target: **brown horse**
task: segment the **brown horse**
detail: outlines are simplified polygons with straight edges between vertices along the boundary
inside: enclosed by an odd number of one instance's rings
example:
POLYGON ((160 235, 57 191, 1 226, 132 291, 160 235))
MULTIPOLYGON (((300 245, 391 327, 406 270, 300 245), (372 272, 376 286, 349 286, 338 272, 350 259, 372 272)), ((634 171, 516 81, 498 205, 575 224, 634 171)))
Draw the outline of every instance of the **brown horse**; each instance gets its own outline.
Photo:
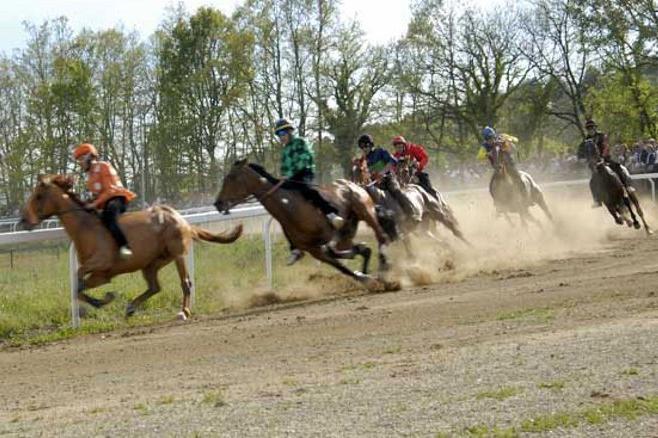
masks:
POLYGON ((592 175, 590 181, 590 188, 597 196, 606 207, 614 219, 616 223, 622 225, 626 222, 629 227, 633 226, 637 229, 642 228, 632 208, 634 206, 644 226, 647 235, 653 234, 653 231, 646 221, 638 199, 634 191, 627 190, 619 177, 603 160, 599 161, 590 165, 592 169, 592 175), (630 219, 626 213, 630 213, 630 219))
MULTIPOLYGON (((285 234, 296 248, 309 253, 315 258, 332 266, 370 288, 380 287, 380 282, 367 275, 371 250, 363 243, 353 243, 359 221, 364 221, 373 230, 379 246, 379 272, 383 273, 388 267, 385 251, 387 243, 385 235, 377 219, 373 202, 368 194, 359 185, 341 179, 331 186, 319 189, 322 195, 338 208, 340 214, 345 220, 345 224, 339 231, 335 231, 321 212, 302 196, 294 187, 294 182, 285 182, 272 176, 259 165, 240 160, 235 163, 223 180, 222 188, 216 199, 215 206, 219 211, 228 212, 230 208, 244 201, 254 195, 265 208, 281 225, 285 234), (363 257, 362 272, 349 270, 339 259, 353 258, 357 255, 363 257)), ((384 281, 385 288, 394 287, 384 281)))
POLYGON ((192 284, 187 270, 184 256, 193 239, 219 243, 230 243, 239 238, 242 232, 242 226, 238 225, 232 231, 222 234, 214 234, 190 224, 173 209, 167 206, 154 206, 145 211, 133 212, 122 215, 119 222, 132 248, 133 256, 127 260, 120 260, 116 243, 96 213, 87 209, 84 204, 71 190, 73 183, 72 178, 59 175, 41 176, 23 211, 22 220, 23 227, 30 230, 49 217, 58 216, 65 230, 75 245, 80 265, 78 272, 78 299, 98 308, 110 303, 116 295, 109 293, 102 299, 90 297, 83 291, 108 283, 116 275, 141 270, 149 288, 128 304, 126 312, 128 317, 150 297, 160 291, 157 273, 164 266, 174 261, 178 271, 183 292, 182 309, 178 316, 184 319, 190 316, 190 291, 192 284))

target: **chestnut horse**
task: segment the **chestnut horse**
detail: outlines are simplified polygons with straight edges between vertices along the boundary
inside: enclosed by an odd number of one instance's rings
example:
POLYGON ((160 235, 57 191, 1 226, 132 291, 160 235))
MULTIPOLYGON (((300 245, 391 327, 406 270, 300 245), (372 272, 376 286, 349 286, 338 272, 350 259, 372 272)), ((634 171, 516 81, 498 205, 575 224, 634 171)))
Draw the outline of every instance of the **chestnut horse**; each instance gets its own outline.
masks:
POLYGON ((129 303, 126 312, 127 316, 131 316, 139 305, 161 290, 156 273, 163 267, 174 260, 178 271, 183 292, 182 308, 179 318, 184 319, 190 316, 190 291, 192 283, 188 274, 184 257, 193 239, 219 243, 230 243, 239 238, 242 232, 242 225, 238 225, 231 232, 214 234, 190 224, 175 210, 167 206, 155 206, 143 211, 126 213, 120 217, 119 222, 131 246, 134 255, 125 261, 119 258, 117 245, 95 211, 88 210, 80 199, 71 191, 73 179, 60 175, 39 176, 38 182, 24 208, 21 221, 25 229, 31 230, 44 220, 52 216, 58 216, 66 232, 74 243, 80 265, 78 272, 78 299, 98 308, 108 304, 116 297, 109 291, 102 300, 88 296, 84 291, 110 282, 113 277, 120 274, 141 270, 149 288, 129 303))
MULTIPOLYGON (((234 206, 254 196, 280 224, 285 234, 297 249, 308 252, 315 258, 334 267, 343 273, 371 288, 380 287, 380 282, 367 275, 371 249, 362 243, 353 244, 359 221, 364 221, 373 230, 379 246, 379 272, 383 273, 388 267, 385 251, 387 243, 387 239, 377 219, 373 201, 363 188, 349 181, 339 180, 331 186, 320 189, 321 194, 338 209, 345 222, 341 230, 335 231, 319 209, 315 207, 295 189, 295 182, 280 180, 272 176, 260 166, 243 160, 236 161, 225 178, 215 203, 216 208, 221 212, 227 212, 234 206), (339 259, 353 258, 357 255, 363 257, 362 272, 353 271, 340 262, 339 259)), ((382 282, 386 288, 392 287, 388 282, 382 282)))

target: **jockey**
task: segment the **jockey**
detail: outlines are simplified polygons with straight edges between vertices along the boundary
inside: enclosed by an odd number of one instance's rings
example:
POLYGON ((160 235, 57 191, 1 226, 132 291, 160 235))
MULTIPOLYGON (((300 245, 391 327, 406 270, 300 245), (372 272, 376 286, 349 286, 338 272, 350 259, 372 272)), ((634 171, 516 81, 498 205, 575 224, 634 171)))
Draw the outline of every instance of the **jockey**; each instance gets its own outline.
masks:
POLYGON ((495 171, 500 165, 501 156, 504 163, 509 174, 517 184, 523 194, 526 194, 526 188, 512 155, 515 148, 514 143, 517 138, 504 134, 497 134, 493 128, 486 126, 482 131, 483 141, 482 146, 487 154, 487 158, 495 171))
POLYGON ((110 163, 103 161, 99 161, 99 155, 95 147, 87 142, 77 146, 73 151, 73 157, 79 164, 88 177, 86 185, 88 190, 92 193, 92 198, 88 205, 89 208, 101 210, 101 220, 108 229, 118 245, 120 259, 130 258, 133 254, 123 233, 118 224, 118 217, 126 211, 126 205, 136 197, 134 193, 123 187, 116 171, 110 163))
MULTIPOLYGON (((334 229, 338 230, 343 226, 344 220, 338 213, 337 209, 324 199, 316 189, 310 186, 314 182, 315 171, 314 154, 311 144, 304 138, 294 135, 294 125, 288 120, 283 118, 275 121, 274 132, 283 147, 281 159, 281 174, 287 181, 294 183, 293 187, 289 184, 285 184, 286 188, 293 188, 301 193, 303 197, 309 201, 323 212, 334 229)), ((290 245, 291 254, 287 264, 291 265, 298 261, 303 255, 302 251, 290 245)))
MULTIPOLYGON (((579 146, 577 154, 578 158, 584 159, 588 159, 590 166, 597 164, 602 159, 608 167, 616 173, 627 190, 631 193, 635 191, 630 174, 626 167, 612 159, 608 142, 608 135, 597 130, 597 124, 593 119, 588 119, 585 124, 587 134, 584 140, 579 146), (591 145, 595 148, 587 147, 591 145)), ((594 202, 593 207, 600 207, 602 204, 601 200, 597 199, 596 194, 592 191, 594 202)))
POLYGON ((363 134, 358 139, 358 146, 362 151, 370 173, 373 180, 378 181, 382 175, 392 170, 397 162, 397 160, 385 149, 381 147, 375 147, 372 136, 368 134, 363 134))
MULTIPOLYGON (((363 151, 369 171, 374 181, 379 181, 383 175, 392 171, 397 161, 386 149, 379 147, 374 147, 373 137, 368 134, 362 134, 358 140, 358 146, 363 151)), ((389 192, 398 203, 409 219, 416 220, 420 220, 415 213, 412 203, 406 195, 402 192, 395 193, 389 192)))
POLYGON ((396 150, 394 157, 398 160, 405 157, 411 157, 417 165, 415 174, 421 187, 431 195, 438 199, 438 195, 432 186, 429 177, 427 173, 423 171, 429 160, 429 158, 423 146, 407 142, 403 136, 396 136, 392 139, 392 143, 396 150))

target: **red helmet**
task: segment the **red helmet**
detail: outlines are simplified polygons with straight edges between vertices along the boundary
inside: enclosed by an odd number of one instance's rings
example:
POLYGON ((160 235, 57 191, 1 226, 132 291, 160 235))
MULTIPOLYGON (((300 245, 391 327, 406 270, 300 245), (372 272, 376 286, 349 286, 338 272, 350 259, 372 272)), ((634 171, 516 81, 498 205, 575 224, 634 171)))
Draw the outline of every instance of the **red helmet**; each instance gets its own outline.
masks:
POLYGON ((73 151, 73 156, 76 160, 82 156, 85 155, 90 154, 93 156, 98 157, 98 152, 95 147, 91 144, 87 143, 85 143, 78 145, 73 151))
POLYGON ((391 140, 392 145, 400 144, 407 145, 407 141, 406 140, 403 136, 400 135, 398 136, 393 137, 392 142, 391 140))

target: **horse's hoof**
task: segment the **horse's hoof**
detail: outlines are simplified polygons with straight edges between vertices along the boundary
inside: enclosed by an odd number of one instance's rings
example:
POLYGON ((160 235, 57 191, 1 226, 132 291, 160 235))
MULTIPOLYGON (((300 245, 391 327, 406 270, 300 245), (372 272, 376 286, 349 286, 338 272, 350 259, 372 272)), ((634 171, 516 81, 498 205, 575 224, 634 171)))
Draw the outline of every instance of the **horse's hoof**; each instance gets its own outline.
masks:
POLYGON ((186 321, 188 317, 187 318, 186 312, 182 311, 181 311, 176 314, 177 319, 182 321, 186 321))
POLYGON ((128 317, 132 316, 135 312, 136 311, 136 307, 131 303, 129 303, 126 308, 126 316, 128 317))
POLYGON ((182 310, 187 318, 191 317, 191 311, 188 307, 184 307, 182 310))
POLYGON ((647 235, 649 236, 654 234, 653 230, 648 227, 645 230, 647 235))
POLYGON ((636 221, 636 222, 633 223, 633 225, 635 229, 639 229, 641 228, 641 224, 640 223, 636 221))
POLYGON ((366 288, 372 291, 378 289, 380 285, 380 282, 376 279, 366 274, 356 271, 355 274, 358 281, 364 284, 366 288))

